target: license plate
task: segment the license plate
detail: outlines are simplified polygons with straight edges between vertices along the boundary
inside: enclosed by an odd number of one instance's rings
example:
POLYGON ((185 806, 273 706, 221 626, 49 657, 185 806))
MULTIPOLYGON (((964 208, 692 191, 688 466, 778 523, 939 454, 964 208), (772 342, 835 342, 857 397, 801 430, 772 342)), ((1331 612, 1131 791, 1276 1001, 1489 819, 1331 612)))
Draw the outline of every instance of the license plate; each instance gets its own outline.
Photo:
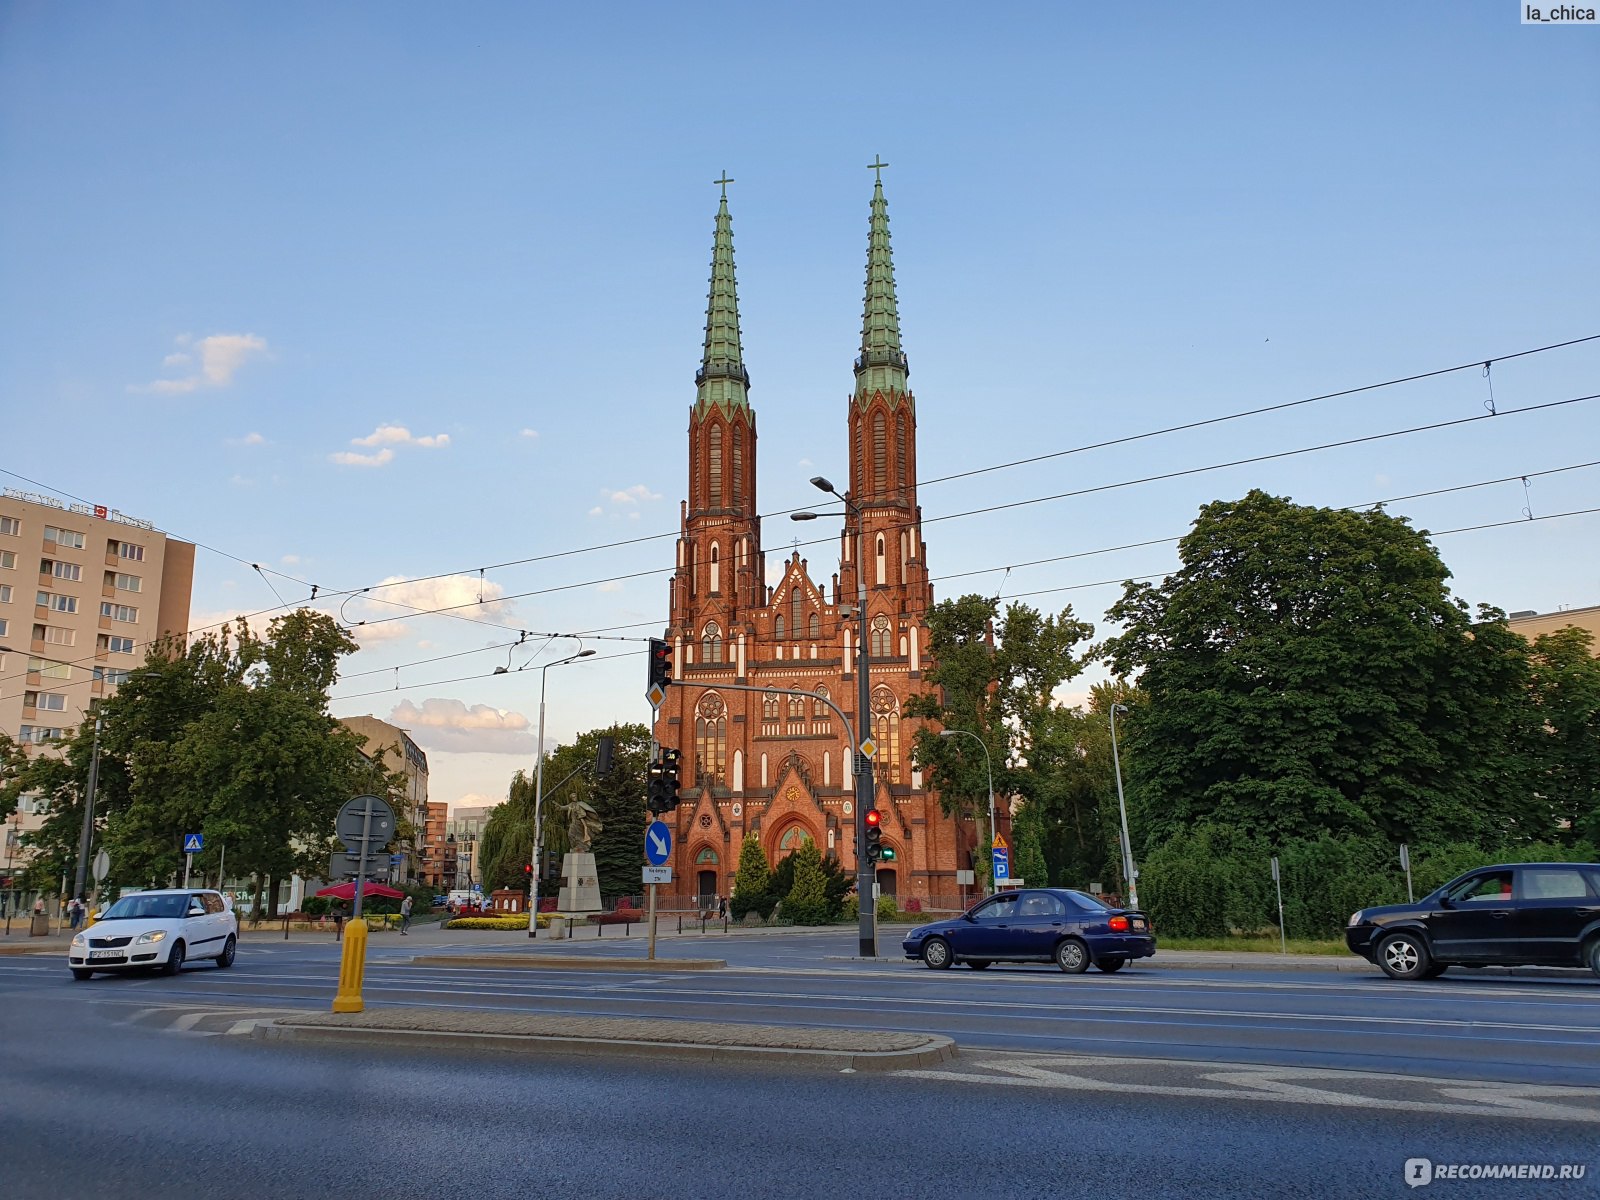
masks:
POLYGON ((92 960, 103 959, 119 959, 125 957, 125 951, 121 949, 108 949, 104 950, 91 950, 88 957, 92 960))
POLYGON ((1132 929, 1142 931, 1147 928, 1145 920, 1136 918, 1132 922, 1132 929))

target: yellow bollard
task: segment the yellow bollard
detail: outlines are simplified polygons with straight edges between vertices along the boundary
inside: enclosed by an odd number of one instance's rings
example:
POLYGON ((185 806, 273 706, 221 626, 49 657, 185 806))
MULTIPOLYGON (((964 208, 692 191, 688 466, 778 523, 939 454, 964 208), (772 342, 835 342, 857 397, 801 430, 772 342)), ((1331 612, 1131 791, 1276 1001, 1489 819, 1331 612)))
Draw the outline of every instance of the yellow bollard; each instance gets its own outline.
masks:
POLYGON ((332 1005, 332 1011, 336 1013, 362 1012, 364 1008, 362 994, 368 926, 364 918, 357 917, 347 922, 344 928, 342 957, 338 991, 332 1005))

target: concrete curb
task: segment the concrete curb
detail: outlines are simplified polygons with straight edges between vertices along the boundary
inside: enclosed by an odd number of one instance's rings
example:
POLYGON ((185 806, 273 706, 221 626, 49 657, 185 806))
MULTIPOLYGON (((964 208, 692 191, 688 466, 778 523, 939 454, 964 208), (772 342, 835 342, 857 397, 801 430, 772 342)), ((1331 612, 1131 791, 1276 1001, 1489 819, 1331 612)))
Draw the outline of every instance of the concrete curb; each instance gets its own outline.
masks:
POLYGON ((459 1049, 479 1048, 544 1055, 650 1057, 722 1065, 766 1064, 815 1069, 867 1071, 883 1071, 935 1066, 957 1057, 957 1046, 948 1036, 926 1035, 926 1044, 918 1048, 877 1052, 807 1048, 787 1048, 586 1037, 567 1037, 473 1031, 411 1030, 380 1029, 351 1024, 333 1026, 296 1024, 292 1017, 275 1023, 255 1026, 251 1037, 268 1042, 336 1042, 373 1045, 459 1049))
POLYGON ((519 954, 507 952, 499 954, 426 955, 413 957, 409 965, 425 967, 476 967, 522 969, 576 969, 623 972, 691 972, 726 969, 727 961, 718 959, 661 959, 653 960, 594 955, 519 954))

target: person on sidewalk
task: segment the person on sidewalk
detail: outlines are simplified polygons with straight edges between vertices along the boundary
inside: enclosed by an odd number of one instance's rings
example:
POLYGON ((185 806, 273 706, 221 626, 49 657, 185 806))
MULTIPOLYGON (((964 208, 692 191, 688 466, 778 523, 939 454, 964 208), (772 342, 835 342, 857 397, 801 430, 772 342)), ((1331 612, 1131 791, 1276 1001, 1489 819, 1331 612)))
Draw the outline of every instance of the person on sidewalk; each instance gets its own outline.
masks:
POLYGON ((83 919, 85 907, 81 897, 74 896, 68 906, 70 929, 76 931, 79 927, 83 919))
POLYGON ((718 896, 718 918, 725 920, 727 915, 727 901, 725 896, 718 896))
POLYGON ((413 907, 413 898, 408 894, 403 900, 400 909, 401 920, 400 925, 400 931, 401 935, 407 935, 413 907))

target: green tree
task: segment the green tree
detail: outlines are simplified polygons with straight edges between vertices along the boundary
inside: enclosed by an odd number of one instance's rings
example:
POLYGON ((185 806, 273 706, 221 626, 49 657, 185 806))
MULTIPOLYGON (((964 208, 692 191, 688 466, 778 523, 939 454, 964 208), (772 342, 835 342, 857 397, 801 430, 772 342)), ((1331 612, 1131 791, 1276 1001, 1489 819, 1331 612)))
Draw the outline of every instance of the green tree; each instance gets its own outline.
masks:
POLYGON ((819 848, 807 837, 791 857, 794 863, 793 885, 783 900, 781 915, 797 924, 818 925, 826 923, 829 918, 825 876, 819 848))
POLYGON ((20 791, 17 785, 21 775, 29 763, 24 749, 8 735, 0 730, 0 820, 9 817, 15 810, 20 791))
POLYGON ((1569 627, 1537 637, 1532 644, 1530 689, 1536 724, 1533 738, 1536 787, 1549 806, 1556 836, 1570 842, 1580 835, 1600 841, 1600 660, 1594 657, 1593 637, 1587 630, 1569 627))
POLYGON ((1051 883, 1043 850, 1043 837, 1042 818, 1037 806, 1025 803, 1013 824, 1014 840, 1012 874, 1032 886, 1047 886, 1051 883))
POLYGON ((927 773, 947 815, 978 820, 978 844, 987 846, 993 832, 988 827, 988 800, 991 772, 997 799, 1028 788, 1028 767, 1012 767, 1013 758, 1022 763, 1055 706, 1053 692, 1081 672, 1086 657, 1078 648, 1093 635, 1093 626, 1074 617, 1070 606, 1050 617, 1026 605, 1012 603, 1000 620, 997 598, 970 595, 935 605, 928 613, 930 666, 924 676, 932 689, 909 699, 905 715, 932 720, 947 729, 971 733, 984 744, 979 747, 971 736, 942 737, 935 729, 918 729, 913 748, 914 761, 927 773))
POLYGON ((1142 836, 1155 845, 1206 822, 1253 832, 1276 842, 1330 835, 1412 842, 1529 840, 1549 832, 1529 798, 1524 750, 1526 658, 1496 610, 1484 609, 1476 625, 1445 585, 1449 574, 1425 534, 1380 511, 1357 512, 1305 507, 1254 490, 1239 501, 1207 504, 1180 546, 1181 568, 1158 585, 1129 583, 1108 616, 1126 629, 1104 648, 1117 675, 1138 673, 1149 703, 1134 708, 1126 726, 1130 783, 1142 836))
POLYGON ((731 914, 735 920, 742 919, 749 911, 754 911, 764 918, 769 915, 774 901, 769 892, 770 874, 765 853, 756 834, 751 833, 746 835, 742 844, 730 907, 731 914))

